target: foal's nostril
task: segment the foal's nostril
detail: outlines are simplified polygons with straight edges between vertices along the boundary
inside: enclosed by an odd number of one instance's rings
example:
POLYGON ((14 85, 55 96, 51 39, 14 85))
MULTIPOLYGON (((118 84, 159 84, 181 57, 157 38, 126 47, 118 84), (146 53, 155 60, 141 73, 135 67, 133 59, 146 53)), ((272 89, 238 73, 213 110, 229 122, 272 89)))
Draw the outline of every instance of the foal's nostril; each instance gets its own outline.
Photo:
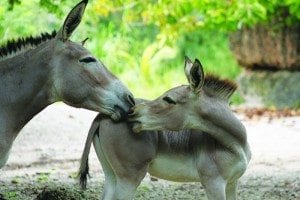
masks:
POLYGON ((128 95, 127 96, 127 100, 131 106, 134 106, 135 105, 135 101, 132 95, 130 94, 128 95))

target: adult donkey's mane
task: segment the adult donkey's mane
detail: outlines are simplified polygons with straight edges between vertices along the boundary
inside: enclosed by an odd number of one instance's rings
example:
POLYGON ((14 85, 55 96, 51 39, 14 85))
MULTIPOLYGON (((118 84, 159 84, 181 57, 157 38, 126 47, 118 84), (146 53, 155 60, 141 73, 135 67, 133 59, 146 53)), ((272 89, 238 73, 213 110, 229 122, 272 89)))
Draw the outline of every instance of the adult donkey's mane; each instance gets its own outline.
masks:
POLYGON ((42 43, 52 39, 57 35, 56 31, 51 32, 53 33, 48 33, 46 32, 41 34, 34 37, 32 36, 22 37, 15 39, 8 40, 5 45, 0 46, 0 60, 1 60, 9 56, 12 56, 19 52, 22 52, 30 48, 31 49, 37 46, 42 43))
POLYGON ((206 91, 210 94, 216 96, 223 98, 227 100, 228 100, 237 88, 237 85, 233 82, 227 79, 222 79, 214 75, 210 74, 208 75, 206 75, 205 78, 203 88, 206 91))

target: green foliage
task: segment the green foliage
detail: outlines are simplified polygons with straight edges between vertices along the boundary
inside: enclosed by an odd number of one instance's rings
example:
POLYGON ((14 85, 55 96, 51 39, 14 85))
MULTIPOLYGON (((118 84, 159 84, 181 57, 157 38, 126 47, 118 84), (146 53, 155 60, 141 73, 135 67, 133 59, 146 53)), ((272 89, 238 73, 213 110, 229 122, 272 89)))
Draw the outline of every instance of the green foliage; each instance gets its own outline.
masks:
MULTIPOLYGON (((193 1, 189 0, 169 1, 143 1, 121 0, 114 1, 108 0, 94 0, 89 3, 83 21, 71 40, 80 41, 89 37, 86 47, 97 57, 131 89, 136 97, 140 97, 153 99, 171 87, 187 83, 183 70, 184 55, 188 55, 192 59, 199 58, 204 66, 206 72, 215 73, 225 78, 233 79, 239 74, 240 70, 228 47, 228 40, 227 33, 219 30, 225 30, 222 18, 226 9, 214 9, 214 6, 229 6, 227 1, 193 1), (209 22, 199 10, 204 2, 207 2, 206 12, 215 17, 209 22)), ((0 31, 1 43, 8 39, 31 34, 36 35, 44 31, 58 30, 62 24, 64 17, 74 4, 74 1, 66 0, 19 0, 20 4, 14 4, 13 10, 8 10, 11 4, 7 1, 0 5, 0 31)), ((241 98, 237 96, 232 100, 238 104, 241 98)), ((228 23, 229 28, 235 23, 228 23)))
POLYGON ((19 184, 21 182, 21 178, 18 176, 14 177, 11 181, 11 183, 15 184, 19 184))
POLYGON ((48 172, 43 173, 45 172, 40 172, 42 173, 38 173, 37 180, 37 182, 42 183, 47 182, 49 179, 50 173, 48 172))
POLYGON ((6 40, 14 38, 18 36, 25 36, 31 34, 38 34, 43 30, 52 30, 56 27, 57 19, 55 15, 47 13, 44 9, 38 6, 38 0, 31 0, 27 1, 20 1, 20 4, 14 4, 14 9, 9 12, 10 6, 5 0, 4 4, 0 4, 0 37, 2 40, 0 43, 4 42, 6 40))
POLYGON ((134 24, 153 24, 160 28, 160 33, 157 38, 162 39, 166 37, 170 40, 177 38, 184 32, 187 33, 199 29, 215 29, 229 31, 233 31, 245 26, 252 26, 258 23, 278 23, 282 26, 290 25, 295 23, 299 23, 300 19, 300 0, 230 0, 203 0, 199 1, 189 0, 176 0, 178 1, 166 0, 139 1, 125 0, 112 1, 108 0, 99 0, 95 2, 95 12, 102 16, 106 16, 113 15, 117 13, 122 16, 123 23, 134 24))
POLYGON ((20 0, 8 0, 9 8, 9 10, 12 10, 15 4, 20 4, 20 0))
POLYGON ((18 198, 17 199, 18 195, 19 192, 15 191, 10 191, 6 193, 4 193, 4 199, 15 200, 19 199, 18 198))
POLYGON ((63 14, 63 13, 60 6, 59 5, 65 0, 61 0, 61 2, 50 0, 40 0, 39 5, 40 3, 40 6, 46 9, 50 13, 54 13, 60 16, 63 14))

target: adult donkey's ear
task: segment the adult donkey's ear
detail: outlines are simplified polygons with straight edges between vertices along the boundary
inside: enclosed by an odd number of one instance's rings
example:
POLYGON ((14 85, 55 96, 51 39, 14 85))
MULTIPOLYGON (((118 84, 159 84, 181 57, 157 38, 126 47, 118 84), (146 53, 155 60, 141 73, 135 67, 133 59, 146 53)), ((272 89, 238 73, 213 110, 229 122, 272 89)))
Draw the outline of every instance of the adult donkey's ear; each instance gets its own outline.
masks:
POLYGON ((88 2, 88 0, 83 0, 74 7, 69 13, 65 20, 63 25, 59 31, 56 37, 64 41, 68 40, 68 39, 72 34, 73 32, 77 27, 80 23, 85 10, 85 8, 88 2))
POLYGON ((197 59, 196 58, 193 64, 190 59, 187 56, 185 59, 185 74, 187 78, 191 88, 194 92, 199 92, 204 83, 204 75, 203 68, 199 60, 197 59))

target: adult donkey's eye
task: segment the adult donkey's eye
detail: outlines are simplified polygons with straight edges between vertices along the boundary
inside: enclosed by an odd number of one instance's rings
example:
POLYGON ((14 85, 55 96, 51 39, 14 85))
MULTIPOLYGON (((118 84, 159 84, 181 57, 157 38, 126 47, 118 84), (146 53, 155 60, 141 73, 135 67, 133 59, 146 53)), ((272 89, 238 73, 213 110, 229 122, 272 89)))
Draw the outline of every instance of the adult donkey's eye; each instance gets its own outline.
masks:
POLYGON ((166 96, 162 98, 164 99, 163 100, 170 104, 174 104, 175 106, 176 102, 174 100, 167 96, 166 96))
POLYGON ((96 62, 96 59, 92 57, 85 57, 87 58, 80 59, 79 62, 89 63, 92 62, 96 62))

